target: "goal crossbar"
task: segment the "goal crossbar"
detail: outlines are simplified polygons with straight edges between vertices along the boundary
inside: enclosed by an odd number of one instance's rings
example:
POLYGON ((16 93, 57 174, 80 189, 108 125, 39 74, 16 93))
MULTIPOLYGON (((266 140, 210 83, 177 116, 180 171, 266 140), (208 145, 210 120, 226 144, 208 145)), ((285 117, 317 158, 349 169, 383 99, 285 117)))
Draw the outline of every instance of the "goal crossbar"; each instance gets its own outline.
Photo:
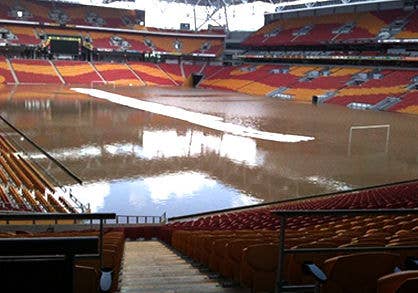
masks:
POLYGON ((376 129, 382 128, 386 128, 386 136, 385 149, 385 153, 389 152, 388 151, 390 134, 390 125, 388 124, 383 124, 379 125, 367 125, 351 126, 349 131, 348 148, 348 152, 347 150, 348 156, 351 156, 351 152, 352 136, 354 130, 376 129))
POLYGON ((107 81, 97 80, 95 81, 91 81, 90 83, 90 87, 93 88, 94 88, 95 83, 96 84, 111 85, 112 85, 113 88, 117 87, 116 86, 116 82, 114 81, 107 81))

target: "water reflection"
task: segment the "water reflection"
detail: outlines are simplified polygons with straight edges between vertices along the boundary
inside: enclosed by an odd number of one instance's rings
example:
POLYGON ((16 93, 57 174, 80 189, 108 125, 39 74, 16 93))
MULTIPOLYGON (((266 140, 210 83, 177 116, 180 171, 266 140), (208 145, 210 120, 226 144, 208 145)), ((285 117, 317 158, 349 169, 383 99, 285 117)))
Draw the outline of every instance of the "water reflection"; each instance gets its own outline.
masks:
MULTIPOLYGON (((148 160, 169 158, 176 157, 191 157, 205 154, 206 153, 215 153, 234 162, 250 166, 263 165, 263 156, 257 152, 257 146, 255 140, 248 138, 227 134, 217 136, 203 133, 202 131, 189 130, 182 134, 174 130, 144 130, 139 135, 139 144, 129 143, 122 143, 108 144, 101 146, 84 145, 79 148, 65 148, 50 150, 50 154, 57 159, 64 160, 77 160, 91 158, 99 158, 107 156, 129 156, 148 160)), ((38 153, 29 153, 28 156, 34 159, 46 159, 45 155, 38 153)))
MULTIPOLYGON (((114 89, 124 95, 219 117, 224 121, 272 133, 296 133, 315 138, 311 141, 296 143, 284 143, 241 136, 191 124, 185 121, 130 108, 82 95, 69 90, 44 87, 19 87, 10 89, 0 88, 0 113, 85 181, 84 187, 73 186, 74 192, 84 203, 91 202, 94 211, 114 211, 118 213, 158 214, 168 210, 169 216, 261 202, 281 200, 303 196, 417 178, 418 121, 416 116, 377 112, 355 111, 324 105, 317 107, 265 98, 216 93, 194 96, 194 91, 182 89, 177 92, 167 89, 114 89), (388 153, 384 152, 387 134, 377 130, 357 132, 353 140, 351 157, 347 155, 348 134, 351 125, 391 124, 391 129, 388 153)), ((28 148, 28 152, 41 165, 65 185, 72 185, 74 181, 69 180, 50 165, 43 155, 28 148)), ((8 132, 9 138, 25 146, 16 135, 8 132)))
POLYGON ((167 211, 167 216, 175 216, 192 213, 209 211, 229 207, 245 206, 262 202, 262 200, 253 197, 237 190, 231 187, 226 186, 211 178, 206 174, 195 172, 177 172, 179 173, 165 174, 158 176, 143 178, 86 184, 85 186, 71 186, 72 191, 82 200, 90 201, 92 212, 112 212, 116 210, 119 214, 132 215, 160 215, 167 211))
POLYGON ((106 100, 116 104, 127 106, 132 108, 149 112, 189 122, 193 124, 236 135, 278 142, 295 143, 314 140, 314 137, 308 136, 289 134, 285 134, 273 132, 268 132, 234 123, 224 121, 222 117, 210 115, 199 112, 186 110, 182 108, 173 106, 168 106, 163 104, 141 100, 126 96, 101 90, 85 88, 72 88, 74 91, 95 97, 96 98, 106 100))

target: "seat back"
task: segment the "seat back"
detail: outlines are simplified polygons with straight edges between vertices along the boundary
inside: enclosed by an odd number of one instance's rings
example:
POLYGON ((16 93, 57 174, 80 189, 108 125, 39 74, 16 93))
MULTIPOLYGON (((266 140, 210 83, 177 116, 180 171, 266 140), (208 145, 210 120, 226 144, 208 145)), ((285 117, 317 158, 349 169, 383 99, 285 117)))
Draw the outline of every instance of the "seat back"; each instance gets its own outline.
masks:
POLYGON ((213 249, 209 258, 209 268, 213 271, 219 272, 219 265, 221 261, 225 258, 226 253, 226 249, 225 247, 227 243, 231 241, 231 239, 226 238, 228 239, 220 239, 214 240, 213 245, 213 249))
POLYGON ((418 278, 418 271, 414 270, 415 271, 404 271, 398 272, 383 276, 383 277, 379 278, 377 286, 378 286, 378 288, 377 293, 391 293, 396 292, 397 289, 407 280, 411 278, 418 278))
POLYGON ((411 278, 404 281, 400 286, 396 292, 397 293, 416 293, 418 289, 418 277, 414 278, 411 278))
POLYGON ((279 248, 277 244, 255 244, 257 245, 252 245, 245 248, 246 261, 254 270, 259 271, 276 271, 278 262, 278 252, 279 248))
POLYGON ((384 253, 360 253, 341 256, 339 256, 329 259, 324 262, 324 270, 328 278, 328 280, 323 287, 324 292, 333 292, 355 293, 376 292, 377 288, 377 280, 383 276, 393 272, 396 266, 399 266, 400 262, 400 257, 398 254, 384 253))
POLYGON ((279 246, 276 244, 257 244, 255 245, 251 245, 244 249, 242 257, 240 272, 240 281, 241 285, 252 288, 252 292, 267 291, 269 292, 274 290, 274 286, 276 279, 279 250, 279 246))

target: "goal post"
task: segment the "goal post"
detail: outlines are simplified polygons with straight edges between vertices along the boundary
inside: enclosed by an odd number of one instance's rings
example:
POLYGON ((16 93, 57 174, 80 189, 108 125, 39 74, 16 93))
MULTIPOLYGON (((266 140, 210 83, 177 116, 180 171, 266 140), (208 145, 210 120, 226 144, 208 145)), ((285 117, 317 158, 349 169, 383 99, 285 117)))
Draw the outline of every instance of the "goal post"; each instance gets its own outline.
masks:
POLYGON ((353 132, 356 131, 365 131, 373 129, 386 129, 385 148, 385 153, 387 153, 388 152, 390 135, 390 125, 388 124, 382 124, 380 125, 367 125, 351 126, 349 131, 348 144, 348 156, 351 156, 352 152, 352 148, 353 132))
POLYGON ((96 81, 91 81, 90 83, 90 87, 93 88, 96 86, 94 85, 98 85, 105 86, 110 85, 111 87, 116 88, 116 82, 114 81, 108 81, 98 80, 94 80, 96 81))

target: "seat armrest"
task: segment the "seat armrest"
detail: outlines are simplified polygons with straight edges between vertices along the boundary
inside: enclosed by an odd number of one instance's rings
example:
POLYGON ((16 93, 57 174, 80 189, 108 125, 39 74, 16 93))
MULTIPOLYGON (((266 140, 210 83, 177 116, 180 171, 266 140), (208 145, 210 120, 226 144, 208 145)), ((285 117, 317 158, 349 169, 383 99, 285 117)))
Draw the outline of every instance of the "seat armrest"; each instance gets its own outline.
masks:
POLYGON ((303 265, 303 271, 307 274, 309 274, 313 276, 317 281, 322 283, 327 281, 327 277, 325 273, 314 263, 310 262, 305 262, 303 265))
POLYGON ((405 261, 405 268, 408 270, 418 270, 418 258, 412 257, 407 257, 405 261))

